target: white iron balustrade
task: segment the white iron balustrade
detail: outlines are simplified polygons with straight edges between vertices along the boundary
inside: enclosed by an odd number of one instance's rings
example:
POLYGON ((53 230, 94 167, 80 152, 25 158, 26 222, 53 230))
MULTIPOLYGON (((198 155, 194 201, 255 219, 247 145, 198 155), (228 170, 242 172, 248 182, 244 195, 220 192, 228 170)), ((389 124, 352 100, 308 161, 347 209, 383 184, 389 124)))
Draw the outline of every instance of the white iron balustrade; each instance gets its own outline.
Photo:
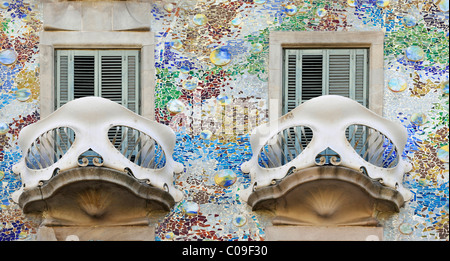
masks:
POLYGON ((169 127, 142 117, 122 106, 107 99, 96 97, 86 97, 69 102, 47 117, 22 129, 19 136, 19 145, 24 155, 20 162, 13 167, 13 172, 20 175, 24 186, 12 196, 17 202, 21 193, 25 190, 31 189, 41 185, 59 172, 88 165, 101 166, 121 171, 126 171, 137 179, 167 192, 178 202, 182 197, 182 192, 174 187, 174 173, 180 173, 185 169, 182 164, 174 161, 172 155, 175 144, 175 134, 169 127))
POLYGON ((411 199, 411 192, 402 186, 404 174, 411 170, 411 164, 404 160, 401 156, 407 140, 407 132, 401 125, 381 117, 366 108, 355 101, 341 96, 329 95, 312 99, 302 104, 277 120, 258 127, 253 132, 250 139, 253 155, 250 160, 242 164, 241 168, 244 173, 250 173, 251 181, 251 186, 241 193, 242 199, 247 200, 249 196, 255 189, 269 186, 275 184, 289 174, 294 169, 298 170, 321 165, 337 165, 363 172, 371 178, 377 180, 384 185, 399 191, 405 201, 411 199))

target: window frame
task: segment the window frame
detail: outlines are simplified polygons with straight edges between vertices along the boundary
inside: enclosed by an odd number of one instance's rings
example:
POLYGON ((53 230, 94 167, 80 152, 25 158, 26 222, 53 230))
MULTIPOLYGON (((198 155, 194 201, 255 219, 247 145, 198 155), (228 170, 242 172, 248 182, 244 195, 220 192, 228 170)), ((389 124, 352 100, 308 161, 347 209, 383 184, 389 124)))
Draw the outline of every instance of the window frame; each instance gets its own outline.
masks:
POLYGON ((347 49, 356 48, 367 48, 369 60, 368 85, 368 97, 369 109, 381 116, 383 112, 384 82, 384 37, 385 33, 382 31, 369 31, 331 32, 275 31, 270 33, 269 38, 269 62, 268 85, 269 118, 269 122, 275 121, 282 116, 283 100, 283 72, 284 68, 283 57, 284 49, 336 49, 343 48, 347 49))
POLYGON ((141 101, 140 106, 140 115, 154 121, 155 117, 155 99, 154 95, 155 85, 155 67, 154 52, 155 48, 154 43, 154 33, 149 31, 147 32, 122 31, 93 32, 87 31, 43 31, 41 34, 41 43, 39 44, 40 54, 40 115, 42 119, 54 112, 56 95, 55 90, 55 49, 98 49, 107 50, 109 49, 140 50, 140 68, 139 72, 140 92, 141 101))

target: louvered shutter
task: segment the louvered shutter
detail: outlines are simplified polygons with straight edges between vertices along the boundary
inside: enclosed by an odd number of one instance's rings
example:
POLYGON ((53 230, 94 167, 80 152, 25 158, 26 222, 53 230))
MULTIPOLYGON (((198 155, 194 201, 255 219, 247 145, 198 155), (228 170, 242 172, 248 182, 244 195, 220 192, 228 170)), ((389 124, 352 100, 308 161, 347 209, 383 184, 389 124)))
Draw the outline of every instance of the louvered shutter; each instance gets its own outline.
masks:
POLYGON ((367 50, 355 50, 355 82, 355 94, 354 99, 364 106, 368 107, 367 97, 368 93, 368 54, 367 50))
POLYGON ((123 105, 123 103, 127 98, 126 93, 126 89, 123 85, 123 79, 124 77, 122 60, 123 58, 122 54, 114 54, 114 52, 101 52, 99 57, 100 61, 100 76, 99 83, 100 81, 99 92, 100 90, 99 96, 113 101, 123 105))
POLYGON ((125 55, 126 59, 126 77, 125 79, 127 87, 127 94, 126 107, 131 110, 137 113, 140 113, 139 100, 139 94, 140 96, 139 89, 139 51, 126 51, 125 55))
POLYGON ((299 100, 297 99, 297 95, 300 91, 300 89, 297 70, 299 69, 298 62, 298 53, 294 50, 287 50, 285 55, 284 80, 284 107, 283 114, 285 114, 293 109, 299 105, 299 100))
POLYGON ((56 108, 59 108, 70 100, 72 100, 72 79, 70 79, 71 75, 71 64, 69 60, 71 59, 71 55, 66 51, 58 51, 57 54, 55 61, 56 61, 56 84, 55 82, 56 90, 56 108))
POLYGON ((302 103, 313 98, 323 95, 324 91, 323 81, 324 81, 323 75, 324 67, 324 59, 323 55, 319 52, 313 51, 308 52, 303 52, 299 55, 301 63, 300 74, 298 74, 300 81, 300 99, 302 103))
POLYGON ((97 69, 98 65, 96 56, 96 52, 79 50, 57 50, 56 81, 56 109, 60 107, 69 101, 79 98, 98 95, 97 76, 97 69))
POLYGON ((139 79, 138 75, 139 67, 139 51, 102 51, 100 54, 100 96, 116 102, 126 107, 134 112, 139 113, 139 91, 138 87, 139 79))
POLYGON ((339 95, 351 98, 368 107, 367 97, 368 63, 367 49, 334 49, 318 50, 286 49, 284 60, 284 83, 283 94, 284 98, 283 111, 284 114, 293 109, 301 103, 313 98, 323 95, 339 95))
MULTIPOLYGON (((123 65, 122 69, 123 77, 123 105, 132 111, 139 113, 139 92, 138 83, 139 57, 137 51, 125 51, 123 54, 123 65)), ((141 147, 141 144, 136 144, 138 141, 138 134, 136 130, 134 130, 128 134, 128 145, 131 155, 130 160, 134 162, 137 154, 141 147)), ((140 158, 139 161, 134 163, 140 164, 140 158)))
MULTIPOLYGON (((56 63, 56 84, 55 82, 56 90, 56 99, 55 103, 57 109, 67 103, 68 101, 73 100, 74 93, 73 92, 74 85, 73 80, 73 56, 72 52, 64 50, 57 52, 55 61, 56 63)), ((75 137, 75 133, 70 129, 66 129, 66 132, 61 132, 58 128, 54 136, 56 143, 54 144, 56 153, 55 156, 55 161, 67 152, 67 151, 75 137)))
POLYGON ((123 105, 133 111, 139 114, 139 51, 135 50, 98 50, 94 51, 86 50, 57 50, 56 61, 56 109, 69 101, 78 98, 90 96, 100 96, 111 100, 123 105))
POLYGON ((327 91, 329 95, 340 95, 346 97, 351 97, 350 93, 351 71, 351 57, 345 50, 344 53, 327 52, 328 56, 328 86, 324 86, 327 91))
POLYGON ((339 95, 353 99, 367 107, 367 67, 368 63, 367 56, 367 49, 350 49, 348 50, 328 50, 324 51, 326 56, 328 57, 328 67, 327 78, 325 89, 327 94, 339 95))

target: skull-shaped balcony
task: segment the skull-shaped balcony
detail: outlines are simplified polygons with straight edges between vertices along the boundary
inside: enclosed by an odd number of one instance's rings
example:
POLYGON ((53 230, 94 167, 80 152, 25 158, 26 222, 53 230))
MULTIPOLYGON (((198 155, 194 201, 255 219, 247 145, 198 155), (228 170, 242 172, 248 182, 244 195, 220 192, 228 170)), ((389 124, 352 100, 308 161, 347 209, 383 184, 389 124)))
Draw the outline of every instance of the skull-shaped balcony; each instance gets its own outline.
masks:
POLYGON ((165 213, 177 202, 181 200, 183 194, 174 185, 174 174, 183 172, 183 165, 174 161, 172 155, 175 144, 175 135, 169 127, 139 116, 122 106, 109 100, 97 97, 86 97, 69 102, 46 118, 24 128, 19 135, 19 145, 23 152, 23 159, 13 167, 13 171, 21 177, 23 185, 21 189, 13 194, 13 198, 28 216, 37 218, 41 227, 52 230, 50 238, 47 233, 41 232, 41 238, 63 240, 71 234, 82 240, 98 239, 102 240, 151 239, 152 233, 147 233, 150 237, 136 238, 149 228, 152 214, 165 213), (142 228, 138 234, 132 230, 138 227, 142 228))
POLYGON ((273 226, 266 228, 268 239, 317 240, 333 240, 332 235, 336 235, 336 240, 345 240, 345 228, 351 227, 353 235, 356 227, 362 227, 367 230, 361 233, 364 237, 352 237, 347 239, 363 240, 371 235, 380 239, 383 230, 373 229, 379 227, 379 214, 384 213, 396 213, 411 196, 411 192, 402 186, 404 174, 410 171, 411 165, 403 159, 401 155, 407 140, 406 130, 400 125, 379 116, 353 100, 340 96, 329 95, 311 99, 275 121, 256 128, 250 138, 253 154, 252 158, 241 166, 242 171, 250 174, 251 182, 249 187, 241 193, 241 197, 255 210, 265 209, 274 212, 273 226), (330 229, 322 231, 325 226, 330 229))

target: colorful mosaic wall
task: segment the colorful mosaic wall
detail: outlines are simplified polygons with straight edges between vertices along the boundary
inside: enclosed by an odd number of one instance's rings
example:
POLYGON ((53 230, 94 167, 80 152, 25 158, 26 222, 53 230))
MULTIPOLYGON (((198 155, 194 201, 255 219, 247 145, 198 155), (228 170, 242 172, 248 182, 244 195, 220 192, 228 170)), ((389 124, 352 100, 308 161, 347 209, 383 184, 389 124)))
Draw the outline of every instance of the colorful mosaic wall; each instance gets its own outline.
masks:
POLYGON ((19 1, 0 1, 0 8, 0 179, 1 183, 0 196, 0 240, 8 241, 17 240, 25 240, 33 237, 34 231, 31 221, 25 219, 19 207, 11 201, 10 195, 22 185, 19 178, 13 174, 11 167, 23 156, 17 144, 18 134, 23 127, 39 120, 39 73, 38 54, 39 34, 41 27, 40 9, 36 2, 19 1))
MULTIPOLYGON (((449 132, 449 24, 448 0, 240 0, 174 0, 155 2, 149 15, 156 38, 155 64, 156 68, 156 120, 171 126, 178 136, 174 157, 186 167, 185 173, 176 179, 176 185, 188 196, 157 224, 156 240, 265 240, 264 227, 270 223, 270 213, 251 212, 247 204, 239 199, 239 191, 248 186, 249 177, 240 171, 240 165, 251 157, 248 132, 267 119, 267 107, 268 36, 270 31, 360 31, 385 30, 385 78, 384 117, 399 122, 408 130, 409 138, 403 156, 409 159, 414 169, 405 176, 405 184, 415 195, 398 214, 383 220, 386 240, 448 240, 449 186, 448 142, 449 132)), ((11 202, 10 196, 20 185, 20 180, 12 174, 11 167, 22 157, 16 141, 21 128, 39 119, 39 66, 37 59, 42 6, 31 0, 2 0, 0 11, 1 38, 0 59, 0 159, 1 201, 0 240, 34 240, 35 236, 31 221, 24 218, 18 206, 11 202)))

